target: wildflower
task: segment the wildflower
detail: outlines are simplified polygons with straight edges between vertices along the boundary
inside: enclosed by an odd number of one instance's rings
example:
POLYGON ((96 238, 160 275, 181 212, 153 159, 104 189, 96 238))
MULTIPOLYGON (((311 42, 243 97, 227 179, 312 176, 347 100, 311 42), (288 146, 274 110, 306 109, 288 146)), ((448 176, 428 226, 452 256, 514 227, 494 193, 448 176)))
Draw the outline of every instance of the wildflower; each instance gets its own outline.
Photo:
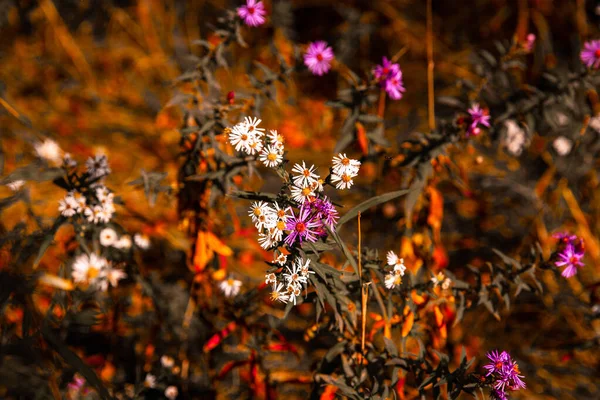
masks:
POLYGON ((331 179, 332 183, 336 183, 336 188, 341 190, 348 189, 353 185, 353 177, 351 174, 345 173, 338 173, 334 171, 334 172, 331 179))
POLYGON ((23 180, 16 180, 6 184, 7 187, 12 191, 18 191, 25 183, 25 181, 23 180))
POLYGON ((271 300, 274 302, 279 301, 283 303, 287 303, 289 296, 287 293, 287 291, 283 291, 283 287, 284 287, 283 283, 279 282, 280 283, 273 282, 271 296, 271 300))
POLYGON ((392 271, 387 274, 386 275, 385 280, 384 282, 387 289, 392 289, 396 286, 401 284, 402 280, 402 274, 399 273, 399 271, 392 271))
POLYGON ((58 208, 60 213, 64 216, 69 218, 76 214, 79 206, 75 199, 69 194, 59 201, 59 206, 58 208))
POLYGON ((334 58, 333 50, 323 41, 317 41, 309 44, 308 48, 304 56, 304 62, 311 72, 316 75, 321 76, 327 73, 331 66, 331 62, 334 58))
POLYGON ((332 230, 334 230, 336 221, 339 217, 338 213, 333 204, 329 201, 327 197, 322 198, 324 199, 315 199, 311 202, 307 203, 316 217, 324 221, 327 226, 332 230))
POLYGON ((275 213, 277 219, 281 221, 286 222, 288 217, 287 211, 291 209, 289 207, 286 209, 282 209, 277 202, 273 202, 273 209, 275 213))
POLYGON ((315 274, 315 272, 309 269, 309 265, 311 261, 310 259, 307 259, 305 263, 302 258, 297 258, 295 261, 297 265, 297 270, 299 270, 301 276, 307 280, 310 275, 311 274, 315 274))
POLYGON ((485 110, 480 107, 478 103, 474 103, 468 110, 468 112, 471 118, 471 124, 467 132, 467 135, 477 135, 480 131, 475 129, 480 125, 490 128, 490 117, 485 110))
POLYGON ((505 363, 509 361, 510 356, 505 350, 500 353, 496 350, 487 353, 486 355, 491 362, 483 367, 487 372, 486 376, 489 376, 495 373, 501 373, 504 367, 505 363))
POLYGON ((286 289, 288 297, 288 301, 292 301, 295 306, 297 303, 297 298, 301 296, 301 285, 292 283, 291 283, 287 285, 286 289))
POLYGON ((512 360, 510 354, 505 351, 500 353, 495 350, 487 353, 487 356, 490 362, 482 367, 487 371, 486 377, 492 376, 493 380, 493 384, 492 399, 507 399, 506 390, 518 390, 526 387, 516 362, 512 360))
MULTIPOLYGON (((167 387, 164 393, 165 397, 170 400, 174 400, 176 399, 178 395, 178 391, 177 387, 173 386, 168 386, 170 387, 167 387)), ((251 1, 253 0, 248 0, 251 1)))
POLYGON ((338 155, 333 157, 332 162, 333 166, 333 171, 338 174, 342 174, 346 173, 352 176, 356 176, 360 168, 361 162, 357 160, 348 158, 346 154, 340 153, 338 155))
POLYGON ((504 145, 511 154, 516 156, 520 155, 526 143, 526 135, 524 130, 513 120, 507 120, 505 123, 506 130, 504 140, 503 139, 504 145))
POLYGON ((446 290, 449 289, 452 283, 452 280, 450 278, 446 277, 443 281, 441 286, 442 290, 446 290))
POLYGON ((284 253, 280 253, 274 258, 273 262, 278 264, 281 265, 285 265, 287 261, 287 255, 283 254, 284 253))
POLYGON ((311 242, 315 242, 317 239, 315 228, 321 228, 322 224, 311 216, 308 207, 302 206, 299 211, 297 217, 292 211, 292 215, 289 218, 286 224, 286 230, 290 231, 285 239, 285 243, 290 246, 297 241, 300 243, 305 240, 311 242))
POLYGON ((309 187, 313 182, 318 181, 319 177, 315 172, 315 167, 316 166, 312 165, 308 168, 303 160, 301 165, 296 163, 292 169, 292 171, 299 175, 292 178, 295 185, 301 187, 309 187))
POLYGON ((93 178, 100 178, 110 174, 111 170, 108 164, 106 155, 98 154, 94 157, 90 157, 86 162, 87 173, 93 178))
POLYGON ((402 73, 399 69, 385 81, 384 88, 390 98, 394 100, 398 100, 402 98, 402 93, 406 90, 403 85, 402 73))
POLYGON ((373 69, 373 73, 376 79, 380 81, 385 81, 391 76, 395 75, 400 69, 399 65, 388 60, 387 57, 383 57, 382 64, 377 66, 373 69))
POLYGON ((111 246, 117 241, 117 235, 116 231, 110 228, 104 228, 100 233, 100 235, 99 240, 101 245, 106 247, 111 246))
POLYGON ((237 8, 237 13, 239 17, 243 20, 245 24, 252 27, 256 27, 261 25, 265 23, 266 19, 266 12, 263 5, 262 1, 251 0, 247 0, 245 5, 237 8))
POLYGON ((566 156, 570 153, 573 146, 573 144, 571 140, 563 136, 560 136, 553 141, 552 145, 558 155, 562 156, 566 156))
POLYGON ((307 200, 315 196, 315 193, 310 186, 301 187, 297 186, 292 186, 291 191, 292 198, 297 202, 302 204, 307 200))
POLYGON ((399 258, 394 251, 389 251, 386 256, 386 259, 389 266, 393 266, 393 270, 395 271, 399 271, 400 275, 404 275, 406 269, 403 258, 399 258))
POLYGON ((157 379, 156 376, 155 376, 151 374, 147 374, 145 378, 145 386, 149 387, 150 388, 154 388, 156 384, 157 379))
POLYGON ((102 275, 105 279, 102 280, 99 284, 99 288, 104 292, 108 290, 108 286, 117 287, 120 280, 121 280, 127 277, 127 274, 122 270, 108 267, 104 270, 102 275))
POLYGON ((265 275, 265 284, 267 284, 276 283, 277 281, 276 275, 274 273, 270 273, 265 275))
POLYGON ((572 243, 568 243, 564 249, 558 254, 558 261, 554 262, 557 267, 565 267, 561 274, 564 278, 569 278, 573 276, 577 273, 577 269, 584 265, 581 260, 584 254, 582 250, 577 250, 572 243))
POLYGON ((588 68, 592 68, 597 69, 600 65, 600 40, 595 40, 584 43, 584 49, 580 52, 580 57, 582 61, 588 68))
POLYGON ((96 255, 93 253, 88 256, 87 254, 83 254, 77 257, 74 262, 72 268, 72 277, 75 282, 88 282, 91 284, 95 284, 102 276, 104 271, 108 266, 108 261, 102 257, 96 255))
MULTIPOLYGON (((308 273, 302 274, 303 265, 302 262, 303 260, 301 258, 296 260, 292 265, 292 269, 290 269, 288 265, 286 268, 288 272, 283 274, 283 275, 286 280, 288 284, 299 285, 307 283, 308 273)), ((305 267, 307 268, 310 261, 309 259, 305 267)))
POLYGON ((278 149, 281 154, 283 154, 284 150, 284 139, 282 135, 278 134, 278 130, 270 130, 268 135, 267 136, 268 143, 274 146, 278 149))
POLYGON ((73 168, 77 166, 77 162, 73 159, 70 153, 65 153, 63 156, 62 161, 63 167, 66 168, 73 168))
POLYGON ((262 233, 259 233, 259 237, 258 240, 259 244, 262 248, 266 250, 271 248, 277 243, 271 235, 262 233))
POLYGON ((246 123, 242 122, 234 126, 229 133, 229 139, 230 143, 234 146, 236 151, 240 151, 242 150, 246 152, 250 143, 256 139, 256 134, 248 132, 248 127, 246 123))
POLYGON ((69 194, 71 195, 77 204, 77 212, 82 212, 86 206, 87 200, 81 193, 77 192, 70 192, 69 194))
POLYGON ((263 144, 262 142, 259 138, 255 137, 248 144, 245 149, 245 152, 251 155, 259 154, 262 150, 263 148, 263 144))
POLYGON ((167 355, 163 355, 160 360, 161 364, 164 368, 170 369, 171 368, 175 365, 175 359, 167 355))
POLYGON ((267 227, 271 227, 275 224, 277 217, 276 211, 269 205, 262 201, 253 203, 251 207, 249 213, 256 227, 259 231, 267 227))
POLYGON ((431 277, 431 281, 433 284, 434 289, 436 287, 440 284, 444 284, 446 278, 443 272, 439 272, 437 275, 433 275, 432 279, 431 277))
POLYGON ((114 247, 119 248, 117 249, 126 250, 132 247, 132 241, 130 236, 128 235, 123 235, 119 240, 115 242, 114 247))
POLYGON ((61 155, 62 151, 56 142, 50 139, 46 139, 42 142, 34 143, 34 149, 39 158, 58 164, 61 162, 61 155))
POLYGON ((258 127, 262 120, 255 117, 245 117, 244 123, 245 123, 247 131, 251 134, 256 136, 261 138, 264 134, 265 129, 264 128, 260 128, 258 127))
POLYGON ((283 157, 279 149, 276 145, 269 145, 263 148, 260 154, 259 159, 266 167, 272 168, 277 166, 282 163, 283 157))
POLYGON ((143 234, 134 234, 134 243, 140 248, 145 250, 149 248, 150 246, 150 240, 148 236, 143 234))
POLYGON ((490 400, 508 400, 507 394, 504 391, 496 389, 493 389, 490 394, 490 400))
POLYGON ((560 242, 565 243, 573 242, 577 240, 577 236, 575 235, 570 234, 567 232, 557 232, 552 235, 553 238, 559 239, 560 242))
POLYGON ((532 33, 529 33, 526 38, 526 40, 524 46, 524 47, 527 52, 531 52, 533 49, 536 39, 536 35, 532 33))
POLYGON ((241 281, 233 279, 234 278, 229 277, 229 278, 222 281, 219 285, 220 288, 224 293, 226 297, 231 297, 235 296, 239 293, 242 283, 241 281))
POLYGON ((320 178, 319 178, 310 185, 310 189, 314 192, 321 192, 324 190, 323 185, 324 181, 320 178))

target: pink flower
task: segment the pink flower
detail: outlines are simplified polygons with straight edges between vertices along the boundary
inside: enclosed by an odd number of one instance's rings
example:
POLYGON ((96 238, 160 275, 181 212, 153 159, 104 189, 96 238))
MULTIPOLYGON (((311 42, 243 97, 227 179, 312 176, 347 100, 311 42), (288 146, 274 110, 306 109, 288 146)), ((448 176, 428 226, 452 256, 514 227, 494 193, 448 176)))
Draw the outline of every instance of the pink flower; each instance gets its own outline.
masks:
POLYGON ((384 87, 385 90, 391 99, 398 100, 402 98, 402 94, 405 90, 402 79, 402 73, 399 69, 395 74, 386 79, 384 87))
POLYGON ((237 13, 239 17, 243 20, 246 25, 253 27, 259 26, 265 23, 266 19, 266 12, 263 5, 262 1, 251 0, 247 0, 246 5, 241 7, 237 8, 237 13))
POLYGON ((597 69, 600 67, 600 40, 593 40, 595 41, 586 42, 584 45, 584 49, 580 52, 580 57, 582 61, 588 68, 592 68, 597 69))
POLYGON ((328 72, 331 67, 331 62, 334 58, 333 50, 323 41, 317 41, 310 44, 304 56, 304 62, 311 72, 316 75, 321 76, 328 72))
POLYGON ((578 268, 585 266, 581 260, 583 258, 584 252, 575 248, 572 243, 568 243, 564 249, 558 254, 558 259, 555 263, 556 266, 560 267, 564 266, 565 268, 561 274, 564 278, 569 278, 573 276, 577 273, 578 268))
POLYGON ((310 207, 303 205, 300 209, 297 216, 292 211, 292 215, 288 217, 286 225, 286 230, 290 231, 285 239, 285 243, 290 246, 297 241, 300 243, 305 240, 312 242, 316 242, 320 231, 322 230, 323 226, 322 222, 314 217, 311 213, 310 207))
POLYGON ((394 76, 400 69, 399 65, 388 60, 387 57, 383 57, 382 64, 377 66, 373 69, 373 73, 376 79, 381 81, 383 80, 387 80, 389 76, 394 76))

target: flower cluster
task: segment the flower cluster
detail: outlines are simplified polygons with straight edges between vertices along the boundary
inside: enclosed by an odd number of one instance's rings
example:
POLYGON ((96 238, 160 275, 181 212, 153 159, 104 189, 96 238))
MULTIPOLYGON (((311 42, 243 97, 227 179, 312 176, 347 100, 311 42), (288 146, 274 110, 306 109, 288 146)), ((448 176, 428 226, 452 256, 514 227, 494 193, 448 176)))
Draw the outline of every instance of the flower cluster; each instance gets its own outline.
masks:
POLYGON ((491 351, 486 355, 491 362, 483 367, 487 372, 485 377, 492 377, 492 381, 493 389, 491 395, 491 399, 496 400, 505 400, 508 398, 507 391, 509 390, 513 391, 525 388, 526 385, 522 379, 517 362, 513 360, 509 353, 505 351, 500 352, 496 351, 491 351))
POLYGON ((576 274, 578 269, 584 266, 582 260, 585 253, 585 249, 583 240, 574 235, 566 233, 557 233, 552 236, 559 240, 559 249, 557 255, 557 259, 554 264, 558 267, 565 267, 562 272, 561 275, 566 278, 570 278, 576 274))
POLYGON ((357 160, 350 159, 344 154, 340 153, 339 155, 335 156, 332 161, 333 165, 331 179, 332 183, 335 183, 337 189, 349 189, 353 184, 353 178, 357 176, 361 163, 357 160))
POLYGON ((466 132, 467 136, 475 136, 479 135, 480 131, 479 125, 484 126, 488 128, 490 127, 490 117, 487 111, 481 108, 479 104, 475 103, 467 110, 470 116, 471 122, 469 127, 466 132))
POLYGON ((376 66, 373 70, 373 74, 375 78, 380 84, 382 88, 386 91, 390 98, 397 100, 402 99, 402 93, 406 91, 403 85, 402 72, 398 63, 393 63, 385 57, 383 57, 382 64, 376 66))
POLYGON ((395 252, 389 251, 387 254, 387 262, 388 266, 393 266, 393 269, 386 275, 385 280, 385 285, 387 289, 392 289, 396 286, 401 284, 402 280, 402 276, 404 276, 406 268, 404 264, 404 260, 398 257, 395 252))
POLYGON ((88 193, 87 197, 80 192, 76 191, 69 192, 64 198, 59 201, 59 212, 65 217, 70 218, 81 213, 87 222, 96 224, 103 223, 108 223, 111 219, 115 211, 114 201, 114 194, 104 186, 101 185, 96 187, 93 193, 88 193))
POLYGON ((246 117, 244 121, 239 123, 229 130, 229 141, 234 146, 236 151, 242 151, 252 156, 258 155, 258 159, 266 166, 272 168, 279 166, 282 163, 284 151, 284 138, 275 130, 270 130, 268 134, 265 134, 265 129, 259 127, 261 120, 257 118, 246 117))
POLYGON ((117 286, 119 281, 127 276, 125 272, 117 268, 113 268, 111 263, 104 258, 93 253, 89 254, 83 254, 77 257, 74 262, 72 268, 72 277, 75 283, 85 283, 92 287, 99 289, 103 291, 107 291, 109 284, 113 287, 117 286))
MULTIPOLYGON (((292 302, 295 306, 297 303, 297 298, 301 296, 302 289, 308 284, 308 279, 310 275, 316 273, 309 269, 310 260, 308 258, 305 262, 300 256, 294 260, 291 266, 285 266, 287 272, 283 273, 283 279, 278 280, 275 273, 269 273, 265 275, 265 284, 272 284, 271 300, 275 302, 278 301, 284 303, 292 302)), ((274 263, 280 265, 287 263, 287 256, 281 254, 275 256, 274 263)))
POLYGON ((304 63, 313 74, 321 76, 327 73, 331 67, 331 63, 334 58, 334 54, 332 48, 328 46, 326 42, 322 41, 318 41, 310 43, 304 56, 304 63))

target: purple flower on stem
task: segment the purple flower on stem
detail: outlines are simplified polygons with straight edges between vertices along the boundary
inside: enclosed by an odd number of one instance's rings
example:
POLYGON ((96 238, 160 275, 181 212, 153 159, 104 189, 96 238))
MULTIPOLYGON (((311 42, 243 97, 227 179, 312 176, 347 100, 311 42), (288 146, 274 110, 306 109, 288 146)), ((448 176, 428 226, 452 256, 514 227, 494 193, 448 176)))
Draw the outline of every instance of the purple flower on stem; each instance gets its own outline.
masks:
POLYGON ((334 58, 334 54, 332 48, 328 46, 326 42, 322 41, 317 41, 309 44, 309 46, 304 56, 304 62, 311 72, 316 75, 321 76, 328 72, 331 66, 331 62, 334 58))
POLYGON ((246 25, 253 27, 259 26, 265 23, 266 19, 265 17, 266 13, 262 1, 251 0, 247 0, 246 5, 241 7, 237 8, 237 13, 239 17, 243 20, 246 25))
POLYGON ((382 81, 386 80, 391 76, 395 75, 400 69, 399 65, 388 60, 387 57, 383 57, 382 64, 377 66, 373 69, 373 73, 375 77, 378 81, 382 81))
POLYGON ((384 88, 390 98, 395 99, 393 100, 398 100, 402 98, 402 93, 406 91, 403 85, 402 72, 399 70, 392 75, 387 79, 385 81, 384 88))
POLYGON ((288 217, 286 224, 286 230, 290 231, 285 239, 285 243, 290 246, 297 240, 300 244, 304 240, 311 242, 317 241, 319 232, 322 230, 322 223, 311 214, 309 206, 302 205, 297 216, 296 216, 292 210, 292 215, 288 217))
POLYGON ((556 266, 560 267, 564 266, 566 268, 562 271, 561 275, 566 278, 569 278, 573 276, 577 273, 577 269, 584 265, 581 260, 584 254, 582 250, 577 250, 572 243, 568 243, 562 251, 558 255, 558 261, 554 262, 556 266))
POLYGON ((317 198, 310 202, 308 204, 311 209, 314 213, 315 217, 325 222, 326 225, 332 230, 334 230, 336 221, 339 217, 338 213, 333 204, 326 197, 322 199, 317 198))
POLYGON ((469 128, 467 131, 467 135, 470 136, 470 135, 477 136, 480 132, 478 125, 481 125, 490 128, 490 117, 485 110, 480 107, 478 103, 474 103, 468 110, 468 112, 471 118, 471 123, 469 128))
POLYGON ((486 355, 491 362, 491 363, 484 365, 484 369, 488 371, 486 375, 487 376, 497 373, 501 372, 504 365, 510 359, 510 355, 505 351, 500 352, 499 354, 497 350, 493 350, 486 355))
POLYGON ((589 68, 599 69, 600 63, 600 40, 594 40, 584 43, 584 49, 580 52, 580 57, 583 63, 589 68))
POLYGON ((501 390, 493 389, 490 394, 490 400, 508 400, 507 394, 503 391, 501 390))
POLYGON ((518 365, 515 361, 513 361, 509 353, 505 351, 499 352, 495 350, 486 354, 491 363, 484 365, 484 367, 487 370, 486 377, 492 376, 492 384, 493 388, 490 399, 493 400, 506 400, 508 397, 506 393, 506 389, 513 390, 518 390, 526 387, 526 385, 522 379, 523 377, 520 373, 518 365))

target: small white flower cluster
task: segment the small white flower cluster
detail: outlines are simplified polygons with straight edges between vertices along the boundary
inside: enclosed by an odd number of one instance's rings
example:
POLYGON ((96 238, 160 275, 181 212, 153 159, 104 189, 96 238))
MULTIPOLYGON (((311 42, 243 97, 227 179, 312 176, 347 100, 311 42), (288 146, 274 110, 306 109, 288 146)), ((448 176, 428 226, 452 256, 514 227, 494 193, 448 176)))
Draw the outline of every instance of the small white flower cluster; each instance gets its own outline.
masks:
POLYGON ((450 286, 452 284, 452 280, 449 278, 445 276, 443 272, 439 272, 437 275, 433 275, 432 279, 431 277, 431 281, 433 284, 434 288, 441 284, 441 288, 446 291, 450 286))
POLYGON ((98 154, 94 157, 90 157, 86 162, 86 169, 91 178, 101 178, 111 173, 111 169, 110 169, 106 155, 98 154))
POLYGON ((119 281, 127 276, 125 272, 117 268, 113 268, 110 262, 104 258, 93 253, 89 255, 83 254, 77 257, 74 262, 72 268, 72 277, 75 283, 86 283, 103 291, 107 290, 109 285, 116 287, 119 281))
POLYGON ((527 137, 526 133, 519 125, 516 121, 512 120, 507 120, 504 124, 506 129, 505 134, 503 139, 503 143, 509 153, 515 156, 519 156, 522 152, 527 143, 527 137))
POLYGON ((25 181, 23 180, 16 180, 6 184, 6 185, 11 191, 15 192, 19 190, 25 185, 25 181))
POLYGON ((263 201, 259 201, 254 203, 253 203, 249 211, 249 215, 254 223, 259 233, 259 237, 258 241, 262 248, 267 249, 271 248, 273 245, 282 240, 284 231, 288 217, 288 209, 282 209, 276 201, 271 205, 263 201))
POLYGON ((568 155, 571 151, 573 147, 573 142, 569 139, 564 136, 560 136, 554 140, 552 144, 553 147, 559 156, 564 156, 568 155))
MULTIPOLYGON (((117 233, 114 229, 110 228, 105 228, 100 232, 99 239, 101 245, 105 247, 114 247, 119 249, 124 250, 130 249, 132 245, 132 241, 130 235, 122 235, 120 238, 117 233)), ((139 248, 144 249, 148 249, 150 245, 149 237, 139 234, 135 234, 133 240, 133 241, 139 248)))
POLYGON ((236 296, 239 292, 242 285, 242 282, 231 277, 229 277, 221 282, 219 285, 220 288, 224 293, 226 297, 231 297, 236 296))
POLYGON ((353 184, 353 178, 357 176, 360 168, 361 163, 358 160, 350 159, 344 154, 341 153, 336 156, 334 156, 332 161, 333 165, 333 169, 331 181, 336 184, 336 189, 349 189, 353 184))
POLYGON ((261 120, 257 118, 245 117, 244 121, 234 126, 229 133, 229 141, 234 146, 236 151, 242 151, 250 155, 258 155, 258 159, 267 167, 272 168, 279 166, 283 159, 284 148, 283 137, 275 130, 270 130, 268 134, 265 134, 265 128, 259 128, 261 120))
MULTIPOLYGON (((310 259, 304 261, 300 256, 293 261, 291 269, 286 265, 287 273, 283 273, 283 282, 278 282, 277 277, 275 273, 270 273, 265 275, 265 284, 272 284, 271 300, 285 303, 292 302, 295 306, 297 302, 297 298, 301 296, 302 288, 308 284, 308 277, 316 272, 309 270, 310 259)), ((287 256, 282 254, 276 255, 273 261, 281 265, 287 263, 287 256)))
POLYGON ((396 255, 392 250, 387 253, 387 263, 389 266, 393 266, 393 270, 388 273, 385 278, 385 285, 387 289, 392 289, 396 286, 401 284, 402 280, 402 276, 404 276, 406 268, 404 264, 404 260, 396 255))
POLYGON ((62 157, 62 151, 56 142, 50 139, 46 139, 42 142, 34 143, 34 149, 38 157, 47 161, 51 162, 55 164, 60 164, 62 157))
POLYGON ((292 172, 298 174, 292 177, 293 184, 291 190, 292 198, 299 203, 303 204, 307 200, 316 195, 316 192, 322 192, 324 182, 316 172, 316 168, 313 164, 308 168, 303 160, 301 165, 297 163, 292 169, 292 172))
POLYGON ((114 201, 114 194, 109 191, 104 185, 96 186, 95 193, 96 204, 87 204, 87 199, 83 194, 73 191, 68 193, 63 199, 59 201, 59 212, 64 216, 69 218, 81 213, 87 221, 94 224, 103 223, 108 223, 111 219, 115 211, 114 201))

